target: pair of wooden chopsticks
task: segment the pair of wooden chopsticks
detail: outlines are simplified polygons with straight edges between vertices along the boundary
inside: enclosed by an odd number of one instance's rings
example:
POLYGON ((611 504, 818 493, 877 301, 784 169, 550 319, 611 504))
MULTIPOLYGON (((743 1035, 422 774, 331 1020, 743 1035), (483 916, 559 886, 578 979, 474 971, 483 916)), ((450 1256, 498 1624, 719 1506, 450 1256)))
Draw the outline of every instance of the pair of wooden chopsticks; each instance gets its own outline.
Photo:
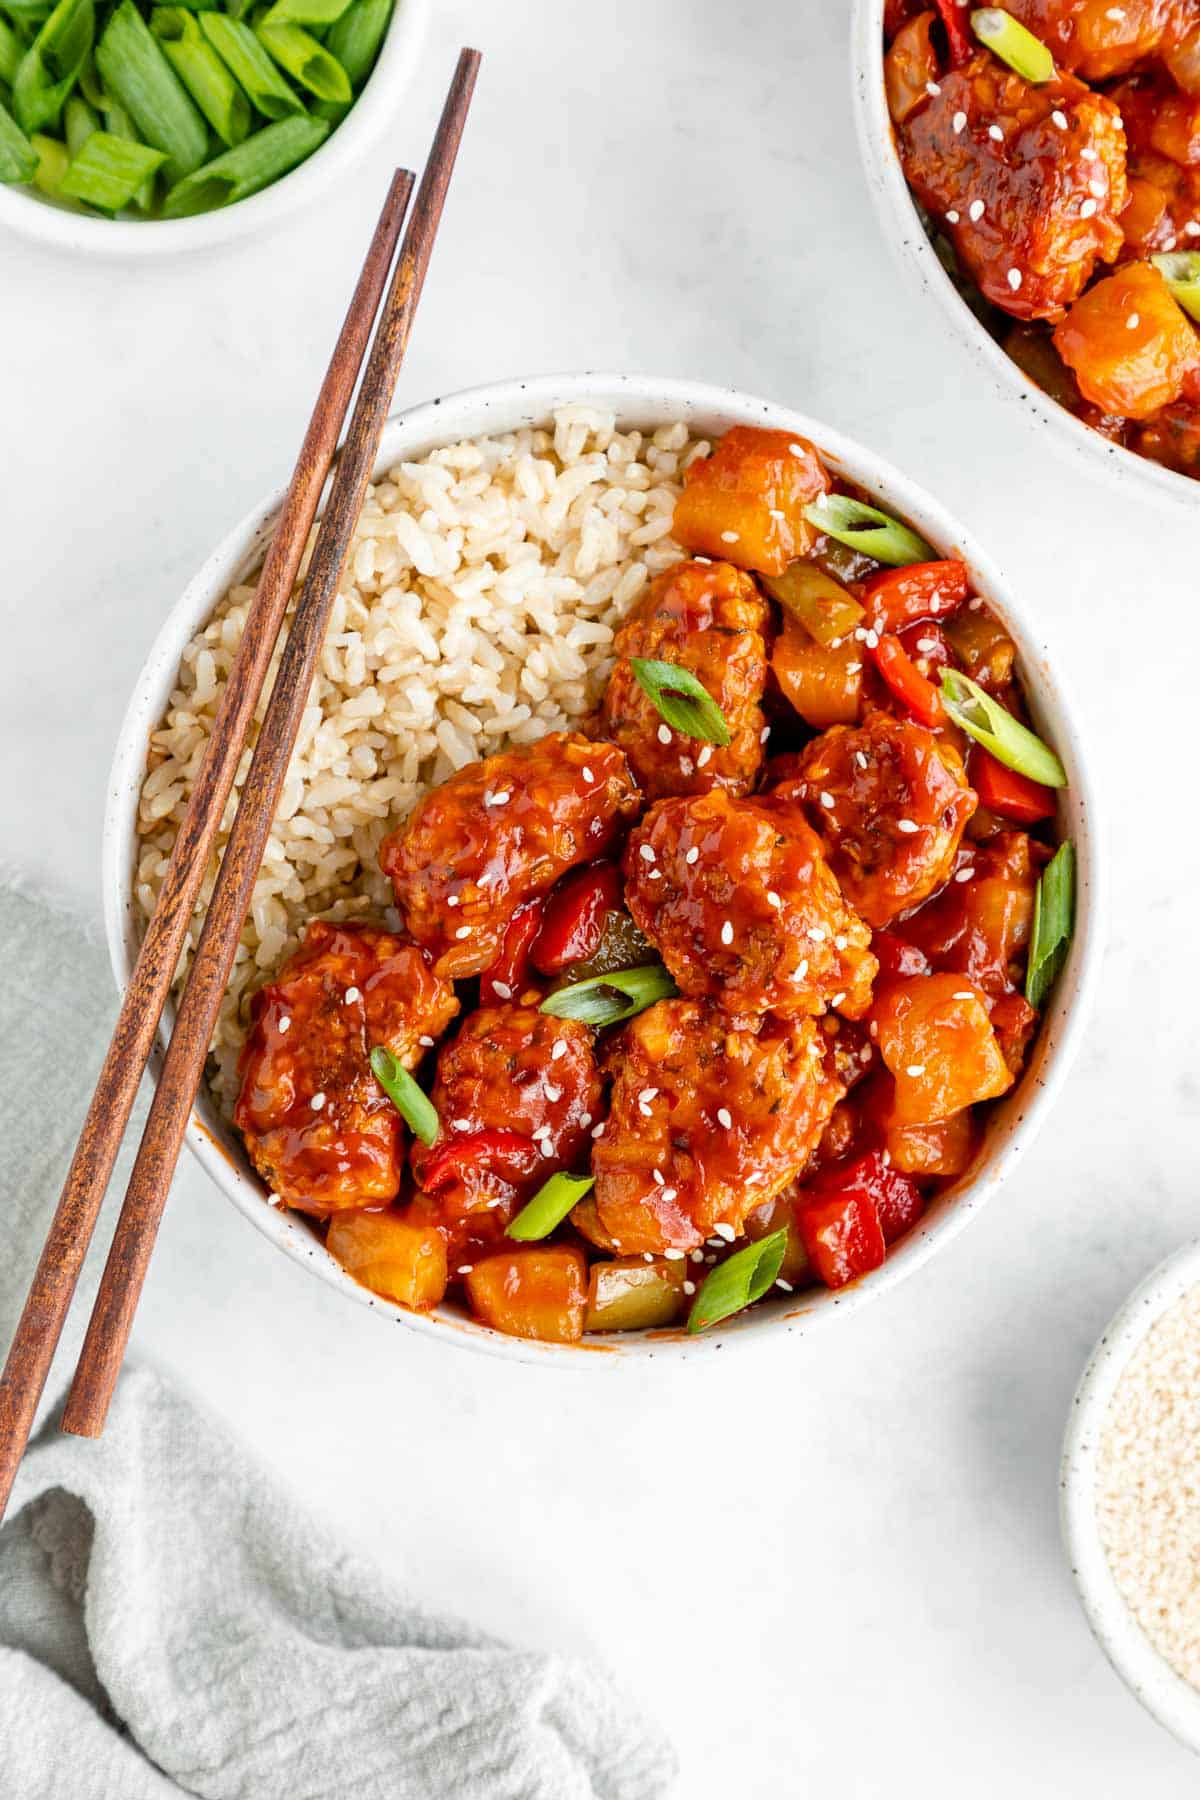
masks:
POLYGON ((0 1518, 8 1499, 178 962, 218 829, 393 263, 395 267, 303 586, 178 1012, 62 1420, 63 1430, 92 1438, 102 1431, 251 896, 422 290, 477 75, 480 54, 462 50, 397 261, 395 252, 414 183, 410 171, 396 171, 301 449, 203 759, 0 1381, 0 1518))

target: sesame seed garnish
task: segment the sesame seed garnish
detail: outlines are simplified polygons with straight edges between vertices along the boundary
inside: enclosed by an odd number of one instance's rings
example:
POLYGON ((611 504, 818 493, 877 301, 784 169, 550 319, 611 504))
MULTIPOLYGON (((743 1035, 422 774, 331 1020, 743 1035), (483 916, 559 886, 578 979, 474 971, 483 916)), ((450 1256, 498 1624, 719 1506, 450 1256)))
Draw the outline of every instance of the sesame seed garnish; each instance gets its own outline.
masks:
POLYGON ((669 727, 664 723, 659 725, 657 732, 657 737, 659 742, 664 745, 670 745, 672 741, 672 733, 669 727))
POLYGON ((682 1285, 682 1290, 685 1295, 690 1296, 695 1294, 696 1290, 696 1284, 689 1279, 685 1279, 682 1285))
POLYGON ((965 111, 960 110, 955 112, 952 119, 952 129, 956 136, 965 129, 967 122, 967 116, 965 111))
POLYGON ((446 902, 448 907, 457 907, 460 903, 459 897, 456 895, 449 895, 446 902))
POLYGON ((433 1037, 427 1034, 421 1034, 418 1038, 419 1045, 425 1048, 433 1047, 435 1040, 433 1037))
POLYGON ((802 959, 797 965, 796 973, 798 979, 802 979, 807 976, 809 964, 807 959, 802 959))
POLYGON ((961 990, 956 992, 952 996, 953 999, 962 1001, 973 1000, 975 997, 973 990, 961 990))
POLYGON ((453 1130, 467 1132, 471 1131, 471 1121, 467 1118, 460 1117, 451 1120, 451 1126, 453 1130))
POLYGON ((326 1104, 326 1095, 322 1090, 312 1096, 311 1103, 312 1111, 317 1112, 323 1110, 326 1104))
POLYGON ((940 84, 932 80, 927 80, 925 84, 925 92, 931 98, 940 96, 942 90, 940 84))
POLYGON ((579 1122, 580 1128, 586 1129, 592 1124, 592 1114, 589 1112, 584 1112, 580 1117, 579 1122))
POLYGON ((1184 223, 1182 228, 1184 235, 1192 237, 1200 236, 1200 221, 1194 220, 1189 220, 1184 223))
MULTIPOLYGON (((788 447, 790 453, 798 458, 803 459, 805 455, 804 447, 797 443, 791 442, 788 447)), ((819 498, 824 499, 824 494, 819 498)))
POLYGON ((1000 142, 1004 142, 1004 135, 1002 130, 998 125, 992 124, 988 129, 988 135, 993 141, 1000 142))
POLYGON ((915 834, 920 829, 918 825, 912 821, 906 818, 900 818, 897 822, 897 829, 904 834, 915 834))
POLYGON ((777 892, 773 890, 767 890, 766 894, 766 898, 770 906, 776 910, 780 910, 783 904, 781 898, 777 892))
POLYGON ((490 806, 500 806, 506 804, 511 796, 509 790, 501 790, 484 794, 484 804, 490 806))
POLYGON ((927 654, 935 651, 938 647, 938 641, 930 638, 921 638, 916 641, 916 648, 920 651, 927 654))
POLYGON ((833 810, 835 803, 834 797, 829 791, 822 791, 819 796, 821 806, 827 810, 833 810))
POLYGON ((1023 279, 1021 272, 1015 268, 1010 268, 1007 272, 1007 277, 1008 284, 1014 292, 1020 289, 1022 285, 1023 279))
POLYGON ((717 1111, 716 1116, 719 1124, 726 1130, 731 1129, 732 1125, 732 1117, 730 1111, 724 1107, 720 1107, 717 1111))
POLYGON ((654 1166, 651 1171, 653 1182, 660 1187, 664 1185, 664 1178, 660 1169, 654 1166))
POLYGON ((1066 114, 1060 109, 1054 109, 1050 115, 1053 123, 1059 129, 1064 131, 1068 129, 1068 119, 1066 114))
POLYGON ((864 639, 865 644, 868 649, 874 649, 878 647, 879 643, 879 633, 873 629, 868 629, 864 639))
POLYGON ((643 1260, 647 1263, 652 1263, 654 1259, 653 1253, 647 1251, 642 1252, 643 1260))
POLYGON ((836 1008, 843 1004, 846 998, 846 994, 844 991, 836 994, 832 997, 831 1005, 836 1008))
POLYGON ((472 1272, 474 1264, 459 1265, 456 1272, 460 1275, 466 1275, 472 1272))
POLYGON ((856 761, 859 767, 864 769, 869 766, 869 760, 867 756, 863 751, 859 750, 855 754, 856 761))
POLYGON ((680 1261, 684 1260, 686 1252, 682 1249, 673 1247, 669 1247, 664 1250, 664 1256, 667 1260, 674 1261, 680 1261))
POLYGON ((704 1262, 704 1255, 702 1250, 698 1248, 691 1251, 690 1259, 693 1264, 699 1264, 704 1262))
POLYGON ((456 940, 462 940, 468 938, 471 934, 471 926, 463 925, 456 929, 455 936, 456 940))
POLYGON ((491 984, 494 994, 504 1000, 511 1000, 512 996, 512 989, 509 984, 498 980, 493 980, 491 984))
POLYGON ((346 1004, 353 1005, 361 999, 361 992, 357 986, 351 986, 345 991, 344 1000, 346 1004))
POLYGON ((777 1277, 775 1285, 785 1292, 790 1293, 793 1291, 793 1284, 782 1277, 777 1277))
POLYGON ((705 744, 699 752, 696 759, 698 767, 705 767, 711 758, 712 754, 712 746, 705 744))
POLYGON ((957 883, 964 883, 970 881, 973 877, 974 871, 972 867, 967 867, 960 870, 956 873, 954 878, 957 883))
POLYGON ((733 544, 738 542, 740 534, 732 530, 723 530, 720 535, 722 542, 733 544))
MULTIPOLYGON (((664 1202, 668 1203, 675 1200, 677 1196, 677 1191, 674 1187, 668 1186, 663 1186, 661 1193, 661 1197, 664 1202)), ((682 1250, 678 1255, 682 1258, 683 1254, 682 1250)))
POLYGON ((606 1128, 606 1122, 602 1121, 593 1127, 590 1134, 593 1140, 597 1140, 603 1136, 606 1128))
POLYGON ((968 216, 972 222, 977 222, 983 216, 985 209, 985 205, 982 200, 976 199, 971 204, 968 209, 968 216))
POLYGON ((860 672, 863 666, 860 661, 855 661, 845 665, 847 674, 855 674, 860 672))
POLYGON ((1099 200, 1105 198, 1107 191, 1107 185, 1105 181, 1101 179, 1095 179, 1089 183, 1089 192, 1099 200))
POLYGON ((723 945, 728 946, 732 944, 734 935, 733 928, 731 921, 725 920, 722 926, 720 936, 723 945))
POLYGON ((698 847, 692 846, 686 853, 684 861, 688 865, 694 865, 699 859, 700 852, 698 847))
POLYGON ((884 1167, 890 1167, 892 1163, 891 1153, 885 1149, 882 1153, 881 1160, 884 1167))
POLYGON ((834 939, 835 948, 840 952, 846 950, 848 943, 848 938, 843 934, 837 934, 834 939))
POLYGON ((639 1101, 642 1103, 648 1102, 656 1097, 659 1091, 657 1087, 646 1087, 639 1093, 639 1101))
POLYGON ((911 1064, 906 1067, 905 1072, 908 1077, 916 1079, 922 1076, 925 1072, 925 1065, 921 1064, 911 1064))
POLYGON ((590 784, 594 783, 595 779, 594 773, 590 767, 585 765, 581 771, 584 781, 590 784))
POLYGON ((559 1060, 562 1056, 566 1054, 566 1040, 558 1039, 553 1044, 550 1051, 550 1057, 552 1061, 559 1060))
POLYGON ((783 520, 785 516, 784 512, 780 509, 776 508, 769 508, 769 516, 776 520, 783 520))
POLYGON ((1080 216, 1084 218, 1088 218, 1094 215, 1097 210, 1097 203, 1095 199, 1089 197, 1082 202, 1080 209, 1080 216))
POLYGON ((771 726, 764 726, 760 732, 759 737, 760 744, 764 744, 768 741, 771 731, 771 726))
POLYGON ((736 1232, 733 1226, 724 1222, 719 1222, 714 1225, 714 1233, 725 1242, 732 1243, 736 1238, 736 1232))
POLYGON ((812 926, 807 929, 807 936, 814 942, 820 943, 824 941, 827 934, 823 927, 816 926, 812 926))
POLYGON ((1130 314, 1126 320, 1126 328, 1132 330, 1136 329, 1140 323, 1140 315, 1135 311, 1130 314))
POLYGON ((946 221, 953 225, 957 225, 960 221, 961 215, 957 209, 951 209, 946 212, 945 217, 946 221))
POLYGON ((639 847, 639 853, 642 859, 648 863, 653 864, 656 860, 656 854, 653 848, 647 843, 642 843, 639 847))
POLYGON ((556 1102, 561 1099, 563 1091, 560 1087, 546 1083, 544 1087, 544 1092, 546 1099, 552 1103, 556 1102))
POLYGON ((285 1034, 291 1029, 292 1020, 290 1016, 282 1016, 278 1022, 277 1029, 281 1035, 285 1034))

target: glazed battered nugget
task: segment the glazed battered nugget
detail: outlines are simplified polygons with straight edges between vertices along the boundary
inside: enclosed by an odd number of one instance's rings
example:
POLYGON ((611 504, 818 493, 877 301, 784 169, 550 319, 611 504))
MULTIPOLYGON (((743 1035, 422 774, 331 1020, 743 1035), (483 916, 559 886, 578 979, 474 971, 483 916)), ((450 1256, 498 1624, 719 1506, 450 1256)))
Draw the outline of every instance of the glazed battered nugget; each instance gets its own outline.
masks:
POLYGON ((1121 0, 1118 6, 1111 0, 1008 0, 1007 10, 1046 44, 1059 64, 1090 81, 1104 80, 1125 73, 1154 54, 1170 56, 1200 24, 1200 7, 1195 0, 1121 0))
POLYGON ((816 1015, 831 1005, 853 1019, 867 1010, 875 967, 867 925, 846 905, 817 838, 796 805, 779 805, 770 795, 738 801, 718 789, 704 796, 666 800, 656 805, 631 837, 624 863, 627 903, 638 927, 654 942, 681 992, 692 997, 711 997, 732 1014, 816 1015))
POLYGON ((507 750, 465 767, 424 797, 402 827, 380 847, 380 867, 391 880, 411 935, 433 954, 438 972, 455 980, 479 973, 493 963, 514 912, 522 902, 545 893, 571 867, 603 856, 640 803, 622 751, 571 733, 552 733, 532 744, 507 750))
POLYGON ((1125 140, 1118 108, 1068 75, 1035 87, 983 52, 960 69, 944 73, 932 94, 897 128, 904 170, 913 192, 952 240, 961 265, 989 300, 1015 318, 1057 320, 1082 291, 1099 261, 1114 262, 1124 240, 1117 218, 1126 202, 1125 140), (1055 123, 1055 115, 1068 121, 1065 130, 1055 123))
POLYGON ((506 1207, 531 1193, 557 1170, 586 1169, 590 1127, 601 1115, 603 1095, 590 1029, 578 1021, 551 1017, 531 1007, 498 1005, 480 1008, 465 1020, 456 1038, 441 1050, 431 1097, 442 1127, 435 1146, 414 1145, 412 1165, 419 1187, 436 1198, 448 1220, 470 1212, 506 1207))
POLYGON ((609 1119, 592 1152, 594 1216, 605 1239, 626 1254, 696 1249, 714 1232, 729 1239, 741 1235, 745 1219, 797 1175, 807 1163, 844 1088, 826 1067, 820 1034, 810 1020, 761 1020, 737 1024, 707 1003, 675 998, 657 1003, 627 1024, 610 1053, 615 1074, 609 1119))
POLYGON ((949 878, 964 826, 976 809, 978 799, 968 784, 960 756, 953 746, 919 725, 877 710, 860 726, 834 726, 813 741, 801 757, 798 775, 772 791, 780 800, 798 804, 822 841, 831 867, 848 899, 873 928, 879 929, 932 895, 949 878))
POLYGON ((765 635, 771 611, 750 577, 726 562, 689 562, 676 563, 653 581, 614 639, 617 661, 605 693, 600 730, 625 752, 636 781, 650 801, 670 795, 708 792, 713 786, 744 794, 752 787, 762 760, 761 734, 764 722, 760 704, 767 674, 765 635), (633 673, 629 658, 661 660, 687 668, 720 706, 733 740, 727 747, 702 744, 671 731, 633 673))
POLYGON ((409 1070, 425 1054, 420 1038, 435 1039, 460 1009, 452 987, 433 972, 430 959, 420 948, 382 929, 317 922, 309 925, 303 945, 253 998, 252 1028, 240 1060, 241 1087, 233 1117, 256 1169, 286 1205, 316 1215, 391 1201, 399 1191, 403 1151, 402 1119, 369 1068, 370 1050, 382 1044, 409 1070))

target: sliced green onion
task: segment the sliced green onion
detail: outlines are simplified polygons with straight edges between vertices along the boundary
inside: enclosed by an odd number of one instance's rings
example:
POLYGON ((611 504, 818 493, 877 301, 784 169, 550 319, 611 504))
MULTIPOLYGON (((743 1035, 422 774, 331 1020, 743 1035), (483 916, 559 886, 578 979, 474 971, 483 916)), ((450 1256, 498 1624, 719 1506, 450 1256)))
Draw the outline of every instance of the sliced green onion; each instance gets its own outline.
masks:
POLYGON ((1179 304, 1193 319, 1200 321, 1200 251, 1184 251, 1154 254, 1149 259, 1162 275, 1171 293, 1179 304))
POLYGON ((1036 892, 1033 924, 1026 976, 1026 999, 1032 1007, 1041 1008, 1066 959, 1074 924, 1075 896, 1075 851, 1069 839, 1062 844, 1041 875, 1036 892))
POLYGON ((355 90, 359 89, 372 69, 392 14, 393 0, 355 0, 329 31, 325 41, 330 52, 342 64, 355 90))
POLYGON ((263 17, 264 23, 322 27, 331 25, 341 18, 351 0, 276 0, 263 17))
POLYGON ((92 49, 95 27, 94 0, 59 0, 22 59, 13 82, 13 110, 19 125, 28 134, 54 124, 92 49))
POLYGON ((1055 64, 1052 54, 1045 44, 1003 8, 990 7, 972 11, 971 26, 978 40, 1016 73, 1033 84, 1042 84, 1052 80, 1055 74, 1055 64))
POLYGON ((275 122, 304 111, 304 104, 286 81, 252 31, 238 18, 219 12, 206 12, 199 15, 201 30, 225 65, 247 94, 255 108, 269 121, 275 122))
POLYGON ((94 108, 98 110, 102 108, 107 98, 97 70, 94 53, 85 60, 79 76, 78 87, 84 99, 94 108))
POLYGON ((541 1003, 539 1010, 551 1016, 578 1020, 592 1026, 607 1026, 633 1017, 661 999, 673 997, 678 991, 667 971, 660 963, 587 978, 557 990, 541 1003))
POLYGON ((122 0, 109 19, 96 50, 96 63, 108 91, 126 108, 145 143, 165 154, 164 175, 168 182, 177 182, 202 165, 208 153, 208 133, 205 121, 180 82, 157 41, 132 0, 122 0))
POLYGON ((966 674, 945 668, 941 677, 942 698, 951 719, 1005 766, 1045 786, 1060 788, 1067 786, 1067 775, 1057 754, 966 674))
POLYGON ((786 1227, 746 1246, 712 1269, 702 1284, 694 1300, 687 1326, 688 1333, 696 1333, 738 1312, 767 1293, 776 1280, 783 1262, 788 1235, 786 1227))
POLYGON ((936 559, 937 552, 912 530, 881 510, 845 495, 826 494, 803 508, 806 520, 836 540, 882 563, 897 566, 936 559))
POLYGON ((72 94, 66 104, 64 115, 64 134, 71 158, 77 156, 86 141, 100 126, 98 114, 81 94, 72 94))
POLYGON ((637 681, 668 725, 683 735, 721 746, 731 744, 731 733, 720 707, 690 670, 668 661, 631 658, 631 669, 637 681))
POLYGON ((11 88, 26 49, 26 45, 7 22, 0 16, 0 81, 11 88))
MULTIPOLYGON (((119 102, 105 96, 101 108, 104 120, 104 127, 111 136, 135 144, 141 144, 141 139, 129 115, 119 102)), ((155 178, 152 174, 134 196, 131 204, 139 212, 148 213, 153 205, 155 193, 155 178)))
POLYGON ((217 135, 228 148, 243 142, 249 132, 251 121, 250 103, 224 63, 204 36, 195 15, 177 5, 157 7, 151 16, 151 27, 176 73, 217 135))
POLYGON ((295 25, 270 23, 265 20, 254 29, 256 35, 273 60, 318 99, 338 103, 348 103, 354 97, 348 75, 338 62, 312 34, 295 25))
POLYGON ((576 1177, 560 1172, 550 1177, 507 1227, 507 1235, 522 1242, 536 1241, 546 1238, 567 1216, 575 1205, 594 1186, 594 1177, 576 1177))
POLYGON ((65 192, 63 184, 70 165, 70 156, 63 141, 36 132, 31 139, 31 143, 38 156, 38 167, 33 177, 33 185, 48 197, 57 197, 61 191, 65 192))
POLYGON ((307 158, 329 136, 330 123, 304 116, 283 119, 256 132, 237 147, 222 154, 169 191, 162 207, 162 217, 182 217, 236 202, 262 189, 307 158))
POLYGON ((381 1087, 414 1133, 425 1145, 430 1146, 436 1141, 439 1131, 439 1119, 436 1109, 417 1083, 385 1046, 377 1046, 371 1051, 370 1066, 381 1087))
POLYGON ((39 159, 28 138, 5 107, 0 102, 0 182, 23 184, 32 181, 38 167, 39 159))
POLYGON ((96 131, 89 136, 78 156, 72 161, 61 186, 62 193, 105 211, 114 212, 129 204, 148 178, 152 176, 165 160, 162 152, 102 131, 96 131))

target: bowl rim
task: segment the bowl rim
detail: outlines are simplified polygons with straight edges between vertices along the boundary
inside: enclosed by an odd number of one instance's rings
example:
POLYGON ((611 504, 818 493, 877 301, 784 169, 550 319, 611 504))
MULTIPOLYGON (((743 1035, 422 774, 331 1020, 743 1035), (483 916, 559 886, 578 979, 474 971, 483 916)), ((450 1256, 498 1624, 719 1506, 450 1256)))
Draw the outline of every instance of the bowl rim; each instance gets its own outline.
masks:
POLYGON ((1065 1430, 1059 1477, 1061 1531, 1068 1562, 1090 1629, 1114 1670, 1151 1715, 1190 1750, 1200 1755, 1200 1693, 1174 1671, 1145 1634, 1118 1588, 1100 1538, 1095 1502, 1097 1467, 1105 1417, 1128 1363, 1151 1329, 1175 1303, 1200 1283, 1200 1238, 1193 1238, 1155 1267, 1135 1288, 1113 1316, 1089 1357, 1072 1401, 1065 1430))
POLYGON ((0 224, 40 243, 70 253, 137 259, 193 252, 273 229, 300 206, 313 201, 380 137, 393 116, 396 93, 408 84, 424 42, 429 16, 429 0, 397 0, 374 66, 360 94, 341 123, 308 158, 267 187, 233 205, 178 220, 112 220, 71 212, 24 187, 0 186, 0 224))
POLYGON ((939 260, 921 222, 902 170, 884 90, 882 49, 884 0, 855 0, 851 31, 854 108, 861 162, 883 232, 894 259, 916 275, 921 290, 938 304, 960 341, 989 376, 993 387, 1003 398, 1019 398, 1038 421, 1048 427, 1057 450, 1094 469, 1101 469, 1113 483, 1139 482, 1145 494, 1162 504, 1196 506, 1198 482, 1106 439, 1053 400, 1027 376, 988 333, 961 296, 939 260))
MULTIPOLYGON (((392 415, 385 431, 377 470, 449 442, 544 421, 559 406, 583 403, 612 409, 625 429, 681 417, 699 432, 761 422, 813 439, 827 461, 913 522, 931 542, 963 555, 979 587, 1017 637, 1025 686, 1036 723, 1043 715, 1068 772, 1065 828, 1077 843, 1078 889, 1076 934, 1030 1064, 1009 1100, 1002 1103, 983 1155, 962 1182, 951 1186, 873 1275, 835 1294, 823 1289, 767 1302, 707 1332, 689 1338, 683 1330, 587 1336, 579 1345, 557 1345, 507 1337, 449 1308, 416 1315, 353 1283, 296 1216, 265 1204, 263 1188, 204 1095, 188 1124, 188 1145, 235 1206, 294 1259, 309 1263, 323 1279, 411 1329, 523 1361, 619 1360, 632 1355, 700 1356, 768 1334, 811 1330, 889 1291, 957 1234, 1011 1172, 1049 1111, 1083 1035, 1102 959, 1107 887, 1101 810, 1081 744, 1078 715, 1057 673, 1051 681, 1046 644, 1016 602, 997 567, 939 503, 879 456, 805 414, 732 389, 670 378, 588 372, 515 378, 461 391, 392 415)), ((123 990, 132 968, 139 919, 130 879, 136 856, 135 821, 148 735, 162 714, 184 645, 224 591, 259 562, 283 493, 279 488, 254 507, 219 542, 168 613, 133 689, 115 748, 103 832, 102 873, 106 932, 115 979, 123 990)))

